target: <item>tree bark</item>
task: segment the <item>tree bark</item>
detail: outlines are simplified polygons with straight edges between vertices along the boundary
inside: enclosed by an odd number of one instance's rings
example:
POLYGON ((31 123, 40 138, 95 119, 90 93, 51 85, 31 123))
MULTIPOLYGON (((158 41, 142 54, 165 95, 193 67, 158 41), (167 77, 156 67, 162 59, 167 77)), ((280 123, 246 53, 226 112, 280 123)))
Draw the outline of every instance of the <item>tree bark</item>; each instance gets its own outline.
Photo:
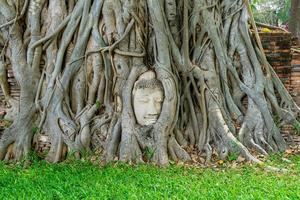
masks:
POLYGON ((291 0, 291 9, 290 13, 289 28, 290 32, 296 37, 297 37, 300 43, 300 2, 297 0, 291 0))
MULTIPOLYGON (((0 34, 3 45, 1 63, 10 63, 21 89, 21 96, 17 106, 18 114, 12 126, 6 130, 0 140, 0 159, 19 160, 31 150, 32 141, 36 134, 48 136, 50 146, 44 158, 51 162, 60 162, 70 153, 80 157, 91 151, 101 152, 101 159, 106 162, 118 160, 126 162, 150 162, 164 166, 171 160, 178 161, 191 161, 191 152, 197 151, 197 156, 204 156, 207 162, 217 158, 225 159, 231 154, 240 154, 250 161, 261 162, 251 154, 252 150, 265 154, 284 150, 286 145, 272 116, 279 116, 280 120, 299 126, 297 119, 300 110, 266 60, 258 37, 249 30, 249 22, 256 31, 248 0, 238 0, 233 3, 231 0, 187 0, 183 1, 169 0, 80 0, 76 1, 44 0, 18 1, 9 3, 0 0, 0 34), (151 102, 151 113, 142 117, 150 120, 151 124, 142 124, 137 118, 137 110, 134 103, 134 90, 143 88, 160 91, 142 95, 163 94, 163 99, 156 97, 140 101, 144 104, 151 102), (148 73, 156 75, 150 79, 145 78, 148 73), (280 101, 276 100, 275 91, 280 97, 280 101), (247 105, 242 103, 247 98, 247 105), (160 113, 152 113, 158 109, 160 113)), ((1 78, 1 88, 6 89, 6 78, 1 78)), ((149 112, 147 105, 142 110, 149 112)))

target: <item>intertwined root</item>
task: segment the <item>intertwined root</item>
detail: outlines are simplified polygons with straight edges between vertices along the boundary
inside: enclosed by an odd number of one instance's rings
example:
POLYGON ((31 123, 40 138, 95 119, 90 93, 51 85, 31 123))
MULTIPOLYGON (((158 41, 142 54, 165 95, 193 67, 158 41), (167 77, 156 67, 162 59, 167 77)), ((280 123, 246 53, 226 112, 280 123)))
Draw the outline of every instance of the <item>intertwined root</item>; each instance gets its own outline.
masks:
MULTIPOLYGON (((297 117, 300 110, 265 59, 257 33, 254 37, 250 34, 248 22, 250 13, 250 24, 255 28, 248 1, 215 0, 207 1, 201 0, 185 1, 165 0, 167 1, 151 0, 143 1, 103 0, 37 1, 19 1, 18 5, 11 5, 4 1, 0 1, 1 13, 0 45, 4 46, 3 61, 10 62, 17 80, 21 87, 20 107, 19 114, 12 127, 4 132, 0 144, 0 159, 19 159, 30 150, 33 131, 48 135, 51 140, 51 147, 45 158, 52 162, 58 162, 64 159, 66 152, 73 153, 79 157, 92 150, 91 143, 95 149, 101 149, 106 162, 117 160, 129 162, 152 162, 162 165, 167 165, 170 159, 187 161, 192 159, 186 149, 195 148, 206 156, 206 161, 210 161, 215 151, 222 160, 232 153, 242 154, 247 160, 259 162, 248 150, 253 149, 262 154, 285 149, 285 143, 272 117, 275 113, 281 120, 298 125, 297 117), (135 118, 132 99, 132 91, 139 76, 149 69, 154 70, 164 89, 164 99, 159 117, 155 124, 145 127, 138 124, 135 118), (275 92, 279 94, 281 103, 276 99, 275 92), (246 107, 242 102, 244 98, 248 99, 246 107), (241 127, 237 132, 236 123, 241 127), (2 37, 6 42, 2 44, 2 37)), ((6 88, 6 80, 1 76, 1 88, 6 88)))

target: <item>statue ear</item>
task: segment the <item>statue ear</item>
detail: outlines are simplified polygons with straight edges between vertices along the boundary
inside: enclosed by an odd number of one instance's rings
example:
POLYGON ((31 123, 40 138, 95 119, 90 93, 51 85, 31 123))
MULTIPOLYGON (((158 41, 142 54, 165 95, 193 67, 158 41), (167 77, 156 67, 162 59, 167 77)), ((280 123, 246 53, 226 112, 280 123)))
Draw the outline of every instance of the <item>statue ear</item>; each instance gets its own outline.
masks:
POLYGON ((136 89, 137 82, 137 80, 134 84, 134 86, 132 90, 132 95, 136 95, 135 94, 137 87, 136 89))

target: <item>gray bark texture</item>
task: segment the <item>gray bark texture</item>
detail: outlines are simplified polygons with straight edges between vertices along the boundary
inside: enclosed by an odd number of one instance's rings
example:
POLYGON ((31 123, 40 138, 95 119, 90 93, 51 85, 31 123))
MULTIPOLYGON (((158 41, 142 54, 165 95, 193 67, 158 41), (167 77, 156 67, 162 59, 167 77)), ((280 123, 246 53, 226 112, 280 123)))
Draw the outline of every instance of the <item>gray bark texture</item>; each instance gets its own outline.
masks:
POLYGON ((289 26, 289 30, 294 36, 298 38, 298 39, 300 43, 300 1, 298 0, 291 0, 291 8, 290 13, 289 26))
POLYGON ((5 92, 7 102, 16 107, 17 114, 11 127, 5 130, 0 139, 0 160, 19 160, 31 151, 36 135, 47 135, 51 145, 44 158, 50 162, 59 162, 72 153, 78 157, 84 156, 86 152, 100 152, 103 161, 108 162, 117 160, 135 163, 151 162, 160 165, 168 165, 169 161, 191 161, 191 152, 195 152, 209 162, 216 157, 224 159, 231 154, 238 154, 250 161, 261 162, 251 153, 267 154, 284 150, 287 146, 274 120, 274 116, 284 122, 300 127, 297 119, 300 111, 265 58, 252 16, 248 0, 65 0, 0 0, 0 5, 1 87, 5 92), (160 116, 152 126, 142 126, 137 123, 133 107, 132 92, 136 79, 147 70, 153 70, 165 91, 160 116), (21 88, 21 95, 19 101, 12 99, 7 91, 7 79, 2 75, 5 70, 3 63, 9 63, 21 88))

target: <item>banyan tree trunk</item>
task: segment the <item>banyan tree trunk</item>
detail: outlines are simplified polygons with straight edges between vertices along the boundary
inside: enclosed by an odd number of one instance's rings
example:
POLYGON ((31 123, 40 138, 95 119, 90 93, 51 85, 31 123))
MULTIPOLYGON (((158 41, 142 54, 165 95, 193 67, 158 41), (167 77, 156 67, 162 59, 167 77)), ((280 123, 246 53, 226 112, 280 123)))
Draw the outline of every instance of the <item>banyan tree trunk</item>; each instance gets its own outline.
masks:
MULTIPOLYGON (((260 162, 251 152, 266 154, 284 150, 287 146, 273 118, 277 116, 283 121, 300 127, 296 119, 300 111, 268 63, 263 52, 250 9, 248 0, 65 0, 0 0, 0 29, 1 63, 10 63, 21 89, 20 99, 16 105, 17 116, 11 127, 5 130, 0 141, 0 159, 18 160, 31 151, 33 138, 36 134, 49 136, 51 146, 45 157, 48 161, 58 162, 64 159, 67 154, 74 153, 79 157, 88 151, 100 150, 102 158, 107 162, 118 160, 128 162, 151 162, 161 165, 167 165, 170 160, 191 161, 190 149, 195 149, 209 162, 214 154, 223 159, 233 153, 242 155, 249 161, 260 162)), ((0 87, 6 88, 5 78, 0 87)))

